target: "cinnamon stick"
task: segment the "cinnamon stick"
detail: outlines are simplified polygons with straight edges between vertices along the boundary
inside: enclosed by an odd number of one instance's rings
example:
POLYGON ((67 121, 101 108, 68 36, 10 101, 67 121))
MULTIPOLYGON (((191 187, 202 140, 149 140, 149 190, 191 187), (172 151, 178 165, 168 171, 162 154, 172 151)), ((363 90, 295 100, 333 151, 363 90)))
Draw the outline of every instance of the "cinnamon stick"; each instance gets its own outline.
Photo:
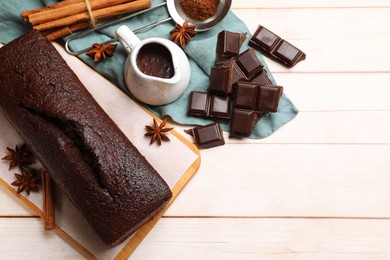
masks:
POLYGON ((53 41, 60 38, 64 37, 71 34, 72 32, 69 27, 68 25, 57 30, 53 30, 53 31, 47 34, 44 31, 43 35, 46 36, 47 40, 49 41, 53 41))
POLYGON ((83 0, 64 0, 64 1, 53 4, 49 6, 35 9, 25 11, 21 13, 21 16, 24 21, 27 22, 29 21, 28 17, 32 14, 48 10, 50 10, 65 6, 76 3, 83 2, 85 1, 83 0))
MULTIPOLYGON (((45 23, 56 20, 61 18, 87 12, 86 4, 83 0, 82 2, 78 2, 70 4, 57 8, 52 8, 31 14, 28 17, 29 22, 34 26, 40 24, 45 23)), ((89 3, 91 10, 95 10, 104 8, 133 1, 135 0, 89 0, 89 3)))
MULTIPOLYGON (((49 41, 53 41, 71 34, 80 30, 86 29, 92 25, 88 22, 82 22, 76 24, 59 28, 49 29, 50 30, 41 31, 41 32, 49 41)), ((108 16, 103 18, 97 19, 94 20, 97 22, 101 22, 107 20, 112 19, 115 17, 108 16)))
POLYGON ((55 28, 53 29, 48 30, 44 31, 41 31, 41 34, 44 36, 48 35, 57 31, 59 29, 55 28))
POLYGON ((49 41, 53 41, 71 34, 75 32, 89 27, 91 23, 87 22, 83 22, 81 23, 75 24, 70 26, 66 26, 56 30, 56 29, 53 30, 43 31, 43 33, 49 41))
MULTIPOLYGON (((118 16, 127 13, 137 11, 143 9, 149 8, 151 5, 151 0, 139 0, 127 3, 109 7, 96 10, 92 12, 92 16, 97 20, 103 20, 112 17, 118 16)), ((74 15, 67 17, 61 18, 57 20, 34 26, 33 28, 40 31, 47 30, 54 28, 67 26, 82 22, 89 21, 90 17, 88 13, 85 13, 74 15)))
POLYGON ((43 215, 44 221, 44 225, 46 230, 50 230, 55 229, 55 213, 53 191, 53 182, 48 172, 44 171, 42 175, 43 196, 45 197, 43 198, 44 204, 43 206, 44 210, 43 215))

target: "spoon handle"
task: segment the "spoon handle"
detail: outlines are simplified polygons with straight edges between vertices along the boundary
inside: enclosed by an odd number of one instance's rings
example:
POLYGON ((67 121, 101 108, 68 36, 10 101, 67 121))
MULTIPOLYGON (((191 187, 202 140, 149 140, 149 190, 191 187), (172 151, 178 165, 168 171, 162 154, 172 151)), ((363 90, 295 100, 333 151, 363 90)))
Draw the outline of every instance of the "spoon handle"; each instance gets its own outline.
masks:
POLYGON ((169 16, 168 18, 158 21, 142 27, 138 28, 132 31, 135 33, 138 33, 146 31, 158 25, 172 20, 171 16, 170 18, 169 16))

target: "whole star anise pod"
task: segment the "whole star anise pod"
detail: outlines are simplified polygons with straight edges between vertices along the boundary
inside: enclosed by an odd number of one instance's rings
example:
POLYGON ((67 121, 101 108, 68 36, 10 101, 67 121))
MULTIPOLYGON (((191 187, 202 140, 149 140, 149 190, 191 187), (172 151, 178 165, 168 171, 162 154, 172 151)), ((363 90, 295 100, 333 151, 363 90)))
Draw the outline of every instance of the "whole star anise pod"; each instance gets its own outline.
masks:
POLYGON ((176 27, 170 33, 172 34, 170 38, 170 40, 174 41, 176 44, 180 44, 181 47, 184 48, 189 40, 190 42, 191 40, 191 38, 195 36, 198 33, 195 31, 195 27, 197 26, 189 24, 187 20, 183 23, 183 25, 176 24, 176 27))
POLYGON ((116 49, 117 45, 115 44, 105 44, 107 45, 95 43, 91 46, 93 47, 87 52, 87 55, 93 58, 94 58, 94 62, 99 62, 103 59, 105 59, 108 57, 112 57, 116 49))
POLYGON ((24 144, 19 148, 16 144, 16 146, 15 150, 12 149, 8 147, 6 149, 11 153, 2 158, 2 160, 6 160, 10 161, 9 167, 9 171, 10 170, 16 166, 22 167, 25 166, 32 164, 31 159, 30 161, 31 153, 27 148, 28 147, 24 144))
POLYGON ((21 168, 21 174, 14 174, 16 178, 16 180, 10 184, 18 187, 16 192, 19 194, 24 191, 29 195, 31 190, 33 191, 37 191, 39 190, 38 185, 38 179, 35 175, 35 172, 30 172, 23 168, 21 168))
POLYGON ((156 139, 157 141, 157 142, 160 146, 162 143, 162 141, 170 141, 170 139, 165 134, 173 129, 173 127, 169 128, 165 127, 165 126, 167 122, 167 118, 165 118, 159 126, 157 122, 154 118, 153 121, 153 126, 149 126, 147 125, 145 126, 147 133, 146 131, 145 136, 150 136, 152 137, 150 143, 151 144, 153 144, 156 139))

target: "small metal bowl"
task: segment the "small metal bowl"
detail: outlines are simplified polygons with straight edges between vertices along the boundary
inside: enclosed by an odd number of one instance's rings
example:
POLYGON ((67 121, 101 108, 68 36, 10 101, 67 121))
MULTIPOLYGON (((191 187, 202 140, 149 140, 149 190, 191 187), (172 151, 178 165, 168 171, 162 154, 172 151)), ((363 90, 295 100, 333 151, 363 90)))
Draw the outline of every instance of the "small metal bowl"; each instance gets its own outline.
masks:
POLYGON ((177 24, 183 24, 186 19, 192 24, 196 25, 196 31, 206 31, 214 27, 224 19, 228 12, 232 4, 232 0, 221 0, 219 4, 218 8, 214 16, 211 17, 204 21, 197 21, 190 18, 186 16, 182 9, 180 4, 180 0, 166 0, 168 11, 170 15, 177 24))

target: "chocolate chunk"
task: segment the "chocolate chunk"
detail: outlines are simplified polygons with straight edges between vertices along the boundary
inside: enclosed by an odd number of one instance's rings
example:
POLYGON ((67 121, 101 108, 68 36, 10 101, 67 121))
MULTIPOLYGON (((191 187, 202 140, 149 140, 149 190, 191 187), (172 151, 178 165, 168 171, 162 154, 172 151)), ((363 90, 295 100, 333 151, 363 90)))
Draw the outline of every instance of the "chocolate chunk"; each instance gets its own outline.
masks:
POLYGON ((258 85, 248 82, 238 82, 235 88, 235 108, 239 108, 251 110, 255 110, 256 108, 257 99, 258 85))
POLYGON ((230 124, 230 136, 246 137, 250 136, 257 121, 267 113, 277 111, 280 98, 283 92, 283 87, 271 85, 262 86, 252 82, 239 81, 235 84, 234 107, 230 124))
POLYGON ((218 67, 211 67, 210 84, 208 90, 211 94, 225 95, 229 94, 232 90, 231 75, 231 70, 232 70, 231 66, 222 66, 218 67))
POLYGON ((229 96, 224 96, 210 95, 210 103, 209 116, 224 119, 229 119, 230 117, 231 104, 229 96))
POLYGON ((237 81, 242 80, 247 80, 247 78, 243 72, 241 70, 237 64, 235 59, 233 59, 228 65, 232 67, 231 74, 231 84, 234 85, 237 81))
POLYGON ((192 91, 189 98, 189 104, 188 113, 189 115, 200 116, 207 116, 208 112, 209 104, 209 96, 207 92, 192 91))
POLYGON ((260 61, 256 55, 255 51, 252 49, 247 49, 247 50, 237 56, 236 61, 237 64, 241 70, 249 80, 252 78, 263 69, 263 65, 260 61))
POLYGON ((256 111, 265 112, 277 112, 279 101, 281 96, 283 92, 283 87, 279 86, 269 85, 267 86, 259 86, 257 101, 256 111))
POLYGON ((253 83, 255 83, 259 85, 273 85, 272 81, 270 80, 266 71, 264 70, 261 71, 261 72, 254 77, 251 81, 253 83))
POLYGON ((282 39, 278 36, 264 27, 260 25, 259 26, 249 42, 250 46, 261 52, 268 57, 288 67, 292 67, 296 65, 300 61, 304 60, 307 56, 302 51, 291 44, 285 40, 282 39))
POLYGON ((227 31, 222 31, 218 34, 217 41, 216 63, 217 64, 222 64, 229 60, 229 59, 238 55, 239 54, 240 46, 241 46, 240 42, 241 34, 227 31))
POLYGON ((190 93, 189 102, 188 115, 197 116, 208 118, 212 118, 217 120, 220 119, 220 121, 225 121, 230 118, 231 110, 231 100, 229 96, 225 95, 226 96, 213 95, 207 92, 194 91, 190 93))
POLYGON ((279 42, 281 40, 280 37, 275 34, 264 27, 260 26, 259 26, 257 30, 250 40, 250 42, 255 44, 259 46, 263 49, 269 52, 271 52, 279 42))
POLYGON ((196 127, 192 129, 192 134, 195 140, 195 144, 201 149, 210 148, 218 146, 224 145, 225 143, 222 131, 218 123, 213 123, 208 125, 196 127))
POLYGON ((306 55, 304 53, 294 46, 284 40, 281 40, 277 47, 275 49, 273 53, 273 54, 279 58, 286 64, 289 66, 294 66, 298 61, 305 59, 305 57, 302 59, 302 55, 306 55))
POLYGON ((230 126, 230 136, 243 137, 248 137, 251 135, 253 128, 257 121, 258 117, 255 111, 248 110, 236 108, 233 111, 230 126))

